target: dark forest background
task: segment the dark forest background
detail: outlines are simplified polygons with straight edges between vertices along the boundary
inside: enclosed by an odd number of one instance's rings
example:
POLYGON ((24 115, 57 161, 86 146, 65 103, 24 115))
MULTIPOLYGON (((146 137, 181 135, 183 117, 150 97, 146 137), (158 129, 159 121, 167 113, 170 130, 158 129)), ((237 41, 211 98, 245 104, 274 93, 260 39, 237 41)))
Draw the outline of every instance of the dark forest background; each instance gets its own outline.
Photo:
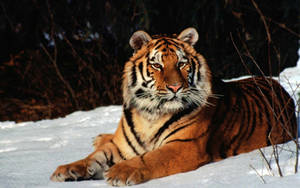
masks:
POLYGON ((283 68, 295 65, 298 58, 300 18, 300 0, 207 0, 189 1, 175 0, 171 1, 157 0, 0 0, 0 121, 9 120, 18 121, 33 121, 46 118, 54 118, 66 115, 76 110, 88 110, 102 105, 121 104, 122 100, 120 87, 123 66, 133 52, 128 43, 130 37, 134 31, 142 29, 151 34, 168 34, 179 33, 187 27, 195 27, 199 33, 199 40, 195 47, 197 51, 204 55, 215 76, 223 78, 231 78, 247 74, 266 75, 277 75, 283 68))

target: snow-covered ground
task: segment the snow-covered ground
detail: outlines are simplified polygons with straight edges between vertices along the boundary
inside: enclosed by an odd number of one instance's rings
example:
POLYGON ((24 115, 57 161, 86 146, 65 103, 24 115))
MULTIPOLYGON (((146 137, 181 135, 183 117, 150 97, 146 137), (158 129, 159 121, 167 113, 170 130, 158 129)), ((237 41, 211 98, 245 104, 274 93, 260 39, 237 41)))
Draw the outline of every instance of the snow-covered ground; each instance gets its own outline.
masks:
MULTIPOLYGON (((53 120, 44 120, 36 122, 15 123, 13 122, 0 122, 0 188, 47 188, 54 188, 58 187, 71 188, 79 188, 108 187, 104 180, 75 182, 56 183, 49 180, 50 175, 58 165, 71 162, 82 158, 92 152, 92 138, 96 136, 100 133, 113 133, 117 126, 121 113, 121 106, 110 106, 108 107, 101 107, 88 112, 76 112, 71 114, 66 117, 53 120)), ((215 188, 220 187, 266 187, 279 188, 286 187, 293 188, 300 187, 300 174, 293 174, 295 163, 295 144, 291 142, 283 145, 280 151, 280 162, 284 177, 280 178, 278 175, 276 164, 271 154, 273 149, 269 147, 263 149, 267 158, 271 161, 272 171, 268 170, 264 161, 258 150, 226 159, 219 162, 208 164, 194 171, 175 175, 150 181, 135 187, 186 187, 211 187, 215 188)), ((291 95, 296 88, 300 92, 300 85, 300 61, 298 61, 298 66, 293 68, 287 68, 280 76, 280 81, 291 95)))

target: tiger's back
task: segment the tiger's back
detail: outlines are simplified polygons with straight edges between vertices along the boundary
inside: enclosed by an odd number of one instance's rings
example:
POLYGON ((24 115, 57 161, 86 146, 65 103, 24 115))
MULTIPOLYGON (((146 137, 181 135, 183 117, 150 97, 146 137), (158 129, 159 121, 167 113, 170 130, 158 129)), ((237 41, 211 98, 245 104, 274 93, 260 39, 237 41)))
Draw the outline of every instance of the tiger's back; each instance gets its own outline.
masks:
POLYGON ((54 181, 70 181, 105 178, 109 184, 116 186, 138 184, 149 180, 195 169, 210 162, 215 161, 272 144, 283 143, 296 137, 296 126, 295 108, 293 100, 278 82, 268 78, 254 77, 237 81, 225 82, 213 77, 204 57, 192 47, 198 40, 198 32, 193 28, 188 28, 175 37, 162 36, 153 38, 143 31, 136 31, 130 39, 130 44, 134 51, 133 55, 125 65, 122 84, 124 105, 122 116, 115 134, 99 135, 94 143, 95 151, 83 159, 69 164, 59 166, 50 178, 54 181))
POLYGON ((251 78, 228 82, 216 81, 213 88, 214 92, 220 94, 219 99, 210 99, 215 106, 212 111, 208 109, 212 118, 210 125, 211 131, 207 143, 207 153, 216 160, 241 153, 250 151, 273 144, 283 143, 296 137, 296 126, 295 107, 293 101, 288 94, 277 81, 269 78, 259 77, 253 77, 251 78))

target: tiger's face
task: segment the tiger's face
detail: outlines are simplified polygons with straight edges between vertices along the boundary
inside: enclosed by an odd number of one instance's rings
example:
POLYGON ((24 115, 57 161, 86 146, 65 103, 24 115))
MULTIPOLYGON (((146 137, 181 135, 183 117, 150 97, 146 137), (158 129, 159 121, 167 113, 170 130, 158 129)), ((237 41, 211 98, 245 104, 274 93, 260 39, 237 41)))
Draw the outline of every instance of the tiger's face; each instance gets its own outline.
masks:
POLYGON ((175 113, 190 107, 200 107, 207 104, 207 98, 211 93, 210 72, 203 57, 194 50, 193 46, 198 39, 198 34, 194 28, 188 28, 179 34, 177 38, 165 37, 160 37, 152 39, 148 34, 142 31, 138 31, 134 33, 130 40, 130 44, 135 51, 133 57, 126 63, 124 72, 123 87, 123 94, 125 107, 128 108, 134 107, 148 119, 152 120, 157 118, 162 115, 170 113, 175 113))

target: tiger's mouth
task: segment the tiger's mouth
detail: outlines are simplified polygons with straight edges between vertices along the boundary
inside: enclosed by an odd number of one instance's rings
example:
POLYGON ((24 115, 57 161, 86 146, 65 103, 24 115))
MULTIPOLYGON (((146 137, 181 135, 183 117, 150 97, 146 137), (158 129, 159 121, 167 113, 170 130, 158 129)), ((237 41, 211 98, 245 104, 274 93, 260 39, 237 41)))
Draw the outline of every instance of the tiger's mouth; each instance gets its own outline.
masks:
POLYGON ((170 99, 169 100, 169 101, 173 101, 178 99, 179 98, 175 95, 170 99))
POLYGON ((183 98, 186 98, 184 97, 184 93, 180 92, 181 93, 169 93, 165 95, 159 97, 161 106, 162 108, 166 103, 169 107, 167 108, 171 108, 174 107, 174 109, 177 109, 179 105, 181 109, 182 108, 186 105, 187 101, 183 98))
POLYGON ((182 99, 182 93, 165 93, 167 94, 160 95, 159 98, 160 98, 162 103, 165 102, 183 102, 182 99))
POLYGON ((167 99, 167 101, 172 102, 179 102, 184 103, 183 99, 182 101, 183 96, 182 95, 178 95, 174 94, 174 95, 167 99))

